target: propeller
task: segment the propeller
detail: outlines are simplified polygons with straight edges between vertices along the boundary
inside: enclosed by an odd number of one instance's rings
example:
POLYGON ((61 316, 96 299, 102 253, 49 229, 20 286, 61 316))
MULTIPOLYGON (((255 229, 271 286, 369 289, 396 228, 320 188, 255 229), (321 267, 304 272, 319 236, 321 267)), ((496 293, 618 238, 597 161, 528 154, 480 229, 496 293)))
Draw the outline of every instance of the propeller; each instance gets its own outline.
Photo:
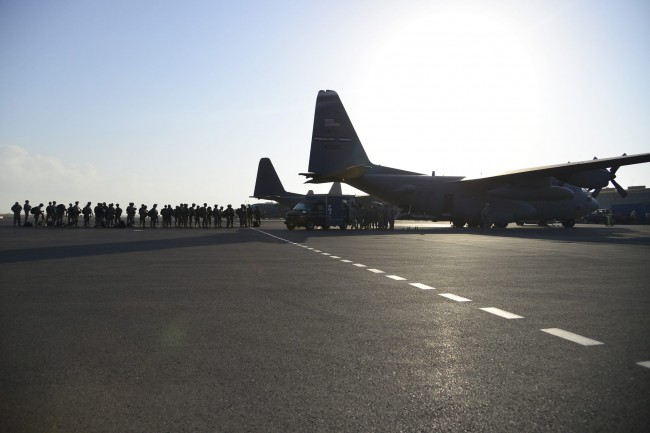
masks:
MULTIPOLYGON (((626 190, 617 182, 615 181, 616 175, 615 176, 616 171, 621 167, 617 166, 611 167, 609 171, 611 176, 609 181, 614 187, 622 198, 626 197, 628 194, 626 190)), ((597 188, 591 194, 593 198, 596 198, 602 189, 603 188, 597 188)))

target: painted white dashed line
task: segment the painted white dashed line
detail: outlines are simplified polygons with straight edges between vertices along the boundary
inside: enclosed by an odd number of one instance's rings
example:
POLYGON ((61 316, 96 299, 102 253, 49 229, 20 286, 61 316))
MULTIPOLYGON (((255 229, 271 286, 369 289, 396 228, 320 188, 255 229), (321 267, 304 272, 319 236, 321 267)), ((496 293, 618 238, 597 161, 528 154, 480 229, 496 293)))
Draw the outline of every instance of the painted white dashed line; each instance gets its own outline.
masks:
POLYGON ((650 369, 650 361, 645 361, 641 362, 637 362, 637 365, 639 365, 643 367, 648 368, 650 369))
POLYGON ((366 267, 366 265, 358 263, 354 263, 356 264, 352 264, 357 267, 364 268, 366 267))
POLYGON ((367 270, 373 273, 380 274, 386 273, 384 271, 377 269, 370 268, 368 269, 367 270))
POLYGON ((339 261, 346 263, 350 263, 352 262, 351 260, 343 259, 339 261))
POLYGON ((438 295, 453 300, 457 302, 471 302, 471 300, 460 296, 449 293, 442 293, 438 295))
POLYGON ((558 337, 571 341, 584 346, 600 345, 604 344, 604 343, 591 339, 557 328, 550 328, 546 329, 541 329, 541 331, 545 332, 558 337))
POLYGON ((328 256, 332 255, 329 253, 320 253, 323 255, 328 256))
POLYGON ((479 309, 495 315, 508 319, 520 319, 524 317, 516 314, 512 313, 497 308, 491 307, 487 307, 489 308, 481 308, 479 309))
POLYGON ((320 253, 323 251, 319 250, 313 249, 314 252, 320 253))
POLYGON ((407 279, 396 275, 386 275, 386 277, 392 279, 396 281, 404 281, 407 279))
POLYGON ((409 283, 410 285, 420 289, 423 290, 435 290, 435 288, 422 283, 409 283))
POLYGON ((331 255, 330 258, 335 259, 340 259, 340 257, 338 256, 331 255))

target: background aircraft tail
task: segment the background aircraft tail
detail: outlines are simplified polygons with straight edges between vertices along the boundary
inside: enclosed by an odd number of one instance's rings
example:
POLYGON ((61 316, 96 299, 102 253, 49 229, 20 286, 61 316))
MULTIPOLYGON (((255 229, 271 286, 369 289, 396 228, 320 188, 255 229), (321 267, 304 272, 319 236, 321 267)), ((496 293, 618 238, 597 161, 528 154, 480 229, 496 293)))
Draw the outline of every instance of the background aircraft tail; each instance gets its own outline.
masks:
POLYGON ((276 171, 269 158, 261 158, 259 162, 254 192, 254 197, 259 198, 282 196, 287 194, 282 184, 276 171))

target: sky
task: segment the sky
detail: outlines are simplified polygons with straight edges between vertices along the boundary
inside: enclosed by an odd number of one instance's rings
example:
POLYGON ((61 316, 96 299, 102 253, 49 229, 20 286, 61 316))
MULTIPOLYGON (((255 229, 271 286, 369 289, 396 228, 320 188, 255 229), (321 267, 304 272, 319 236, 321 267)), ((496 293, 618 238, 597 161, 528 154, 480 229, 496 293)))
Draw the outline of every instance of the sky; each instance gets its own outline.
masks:
MULTIPOLYGON (((298 173, 307 171, 316 96, 320 89, 337 90, 372 163, 428 174, 478 177, 509 170, 650 151, 650 3, 646 0, 443 1, 389 0, 269 1, 69 0, 0 0, 0 201, 9 209, 14 202, 104 202, 157 204, 204 203, 221 205, 251 203, 259 158, 270 157, 288 192, 326 192, 331 185, 307 185, 298 173)), ((621 167, 617 179, 623 186, 650 185, 650 164, 621 167)), ((344 185, 344 193, 359 193, 344 185)))

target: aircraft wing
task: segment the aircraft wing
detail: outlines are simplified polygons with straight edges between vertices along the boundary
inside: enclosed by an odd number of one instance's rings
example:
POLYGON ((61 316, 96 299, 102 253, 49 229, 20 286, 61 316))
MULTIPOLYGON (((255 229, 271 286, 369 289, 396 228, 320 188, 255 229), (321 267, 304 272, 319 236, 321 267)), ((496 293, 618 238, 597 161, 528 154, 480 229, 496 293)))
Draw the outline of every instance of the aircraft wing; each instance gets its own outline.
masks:
POLYGON ((551 177, 563 182, 580 187, 595 190, 594 196, 611 182, 621 195, 626 195, 625 190, 616 183, 616 171, 622 166, 650 162, 650 153, 608 158, 537 167, 505 172, 497 175, 479 178, 466 178, 460 181, 466 187, 471 190, 481 190, 486 191, 503 185, 534 186, 543 184, 551 177))

